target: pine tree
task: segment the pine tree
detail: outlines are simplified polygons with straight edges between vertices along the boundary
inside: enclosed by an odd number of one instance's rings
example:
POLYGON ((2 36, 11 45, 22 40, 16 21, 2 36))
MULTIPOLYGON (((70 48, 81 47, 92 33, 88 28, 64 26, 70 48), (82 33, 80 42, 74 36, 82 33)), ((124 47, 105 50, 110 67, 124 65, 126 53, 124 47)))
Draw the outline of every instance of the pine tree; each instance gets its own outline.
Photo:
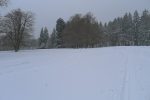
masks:
POLYGON ((133 28, 134 38, 133 36, 134 40, 134 45, 136 45, 137 47, 138 43, 139 32, 140 18, 138 12, 139 11, 135 11, 134 13, 133 20, 133 28))
POLYGON ((40 48, 43 42, 43 28, 42 28, 40 33, 39 42, 39 46, 40 48))
POLYGON ((39 47, 44 49, 45 48, 46 48, 49 37, 48 31, 46 27, 44 28, 42 28, 41 31, 39 41, 39 47))
POLYGON ((130 42, 132 42, 132 37, 131 39, 132 33, 132 26, 133 22, 132 19, 132 15, 130 13, 126 13, 123 18, 122 26, 123 38, 124 41, 122 42, 124 42, 123 45, 130 45, 130 42))
POLYGON ((47 47, 47 45, 49 37, 48 29, 45 27, 44 32, 44 39, 45 47, 47 47))
POLYGON ((62 36, 63 31, 65 27, 65 23, 63 19, 61 18, 60 17, 57 21, 56 27, 57 35, 57 44, 56 44, 58 48, 61 48, 63 43, 62 36))
POLYGON ((149 45, 150 43, 150 14, 148 10, 144 10, 146 11, 143 11, 143 13, 141 17, 140 30, 139 28, 141 35, 140 36, 141 40, 140 41, 141 45, 145 44, 143 45, 149 45))
POLYGON ((53 31, 50 37, 50 43, 49 47, 52 48, 56 48, 57 46, 57 35, 56 37, 57 33, 56 35, 56 29, 53 29, 53 31))
POLYGON ((148 10, 144 10, 146 11, 143 11, 143 13, 141 17, 141 29, 144 33, 149 30, 150 30, 150 15, 148 10))

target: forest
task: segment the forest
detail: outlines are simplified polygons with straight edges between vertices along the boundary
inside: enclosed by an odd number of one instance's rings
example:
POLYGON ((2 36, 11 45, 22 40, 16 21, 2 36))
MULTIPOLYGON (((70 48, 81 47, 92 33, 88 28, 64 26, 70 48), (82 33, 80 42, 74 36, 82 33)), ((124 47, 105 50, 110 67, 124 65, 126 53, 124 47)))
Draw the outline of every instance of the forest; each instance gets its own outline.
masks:
MULTIPOLYGON (((20 50, 21 49, 39 49, 60 48, 95 48, 99 47, 118 46, 149 46, 150 44, 150 12, 146 9, 141 13, 140 14, 137 10, 133 13, 129 12, 125 13, 124 16, 121 16, 111 21, 104 23, 98 19, 90 12, 84 15, 82 14, 75 14, 68 19, 68 21, 64 21, 64 19, 59 17, 57 21, 56 19, 56 24, 52 32, 49 32, 47 27, 43 27, 41 28, 41 32, 39 32, 39 38, 35 38, 32 34, 35 29, 34 28, 35 22, 35 18, 36 16, 32 13, 34 12, 25 11, 19 8, 20 9, 15 9, 9 12, 9 13, 5 15, 0 17, 0 50, 15 50, 16 52, 20 50)), ((0 6, 3 7, 3 6, 7 6, 7 0, 1 0, 0 2, 0 6)))

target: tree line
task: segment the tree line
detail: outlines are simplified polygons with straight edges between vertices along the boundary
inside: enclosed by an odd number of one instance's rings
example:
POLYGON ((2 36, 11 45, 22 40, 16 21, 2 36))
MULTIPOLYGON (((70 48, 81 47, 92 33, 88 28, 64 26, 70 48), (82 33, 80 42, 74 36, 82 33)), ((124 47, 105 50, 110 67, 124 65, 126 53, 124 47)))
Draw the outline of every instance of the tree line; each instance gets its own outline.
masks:
POLYGON ((94 16, 90 13, 85 14, 87 15, 77 14, 73 16, 66 22, 61 18, 58 19, 56 25, 56 29, 55 27, 50 37, 50 41, 49 42, 50 46, 48 47, 53 48, 88 48, 110 46, 149 46, 150 44, 150 13, 148 10, 144 10, 141 15, 140 13, 139 15, 138 11, 135 11, 132 15, 131 13, 127 13, 122 17, 115 18, 113 21, 110 21, 107 23, 102 24, 102 22, 98 22, 94 16))
MULTIPOLYGON (((56 21, 56 25, 51 34, 48 32, 48 28, 44 26, 41 30, 40 35, 38 39, 34 39, 32 35, 34 23, 34 15, 32 12, 24 11, 20 9, 15 9, 0 18, 0 50, 15 50, 16 52, 20 49, 24 49, 39 48, 43 49, 48 48, 92 48, 96 47, 115 46, 149 46, 150 44, 150 13, 148 10, 144 10, 140 15, 137 10, 133 14, 129 13, 124 14, 124 16, 116 18, 112 21, 110 21, 107 23, 101 23, 103 22, 97 20, 92 13, 88 13, 84 15, 80 14, 76 14, 73 16, 67 21, 65 21, 61 18, 60 18, 56 21)), ((0 0, 0 6, 6 6, 8 2, 7 0, 0 0)))

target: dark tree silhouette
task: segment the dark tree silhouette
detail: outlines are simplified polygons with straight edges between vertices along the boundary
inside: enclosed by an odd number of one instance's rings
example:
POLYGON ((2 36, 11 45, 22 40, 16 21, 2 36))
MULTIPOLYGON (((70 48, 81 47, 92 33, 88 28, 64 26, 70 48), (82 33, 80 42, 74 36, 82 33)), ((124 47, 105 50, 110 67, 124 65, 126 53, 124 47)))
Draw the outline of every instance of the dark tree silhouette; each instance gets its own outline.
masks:
POLYGON ((33 31, 34 18, 33 13, 29 12, 22 11, 21 9, 15 9, 17 10, 13 10, 5 16, 4 21, 4 31, 7 35, 9 38, 11 42, 11 44, 15 51, 16 53, 20 48, 20 47, 25 41, 25 39, 29 37, 31 32, 33 31))

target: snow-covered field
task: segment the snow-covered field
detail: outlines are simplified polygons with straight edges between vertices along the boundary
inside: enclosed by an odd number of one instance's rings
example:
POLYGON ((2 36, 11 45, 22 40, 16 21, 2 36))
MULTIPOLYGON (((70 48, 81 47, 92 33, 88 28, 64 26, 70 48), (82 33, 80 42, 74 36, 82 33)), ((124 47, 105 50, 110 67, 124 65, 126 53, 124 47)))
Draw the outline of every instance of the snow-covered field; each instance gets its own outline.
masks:
POLYGON ((17 53, 9 51, 7 52, 0 52, 0 100, 150 100, 150 47, 112 47, 110 48, 83 49, 64 49, 54 50, 56 49, 48 50, 37 50, 21 51, 17 53))

